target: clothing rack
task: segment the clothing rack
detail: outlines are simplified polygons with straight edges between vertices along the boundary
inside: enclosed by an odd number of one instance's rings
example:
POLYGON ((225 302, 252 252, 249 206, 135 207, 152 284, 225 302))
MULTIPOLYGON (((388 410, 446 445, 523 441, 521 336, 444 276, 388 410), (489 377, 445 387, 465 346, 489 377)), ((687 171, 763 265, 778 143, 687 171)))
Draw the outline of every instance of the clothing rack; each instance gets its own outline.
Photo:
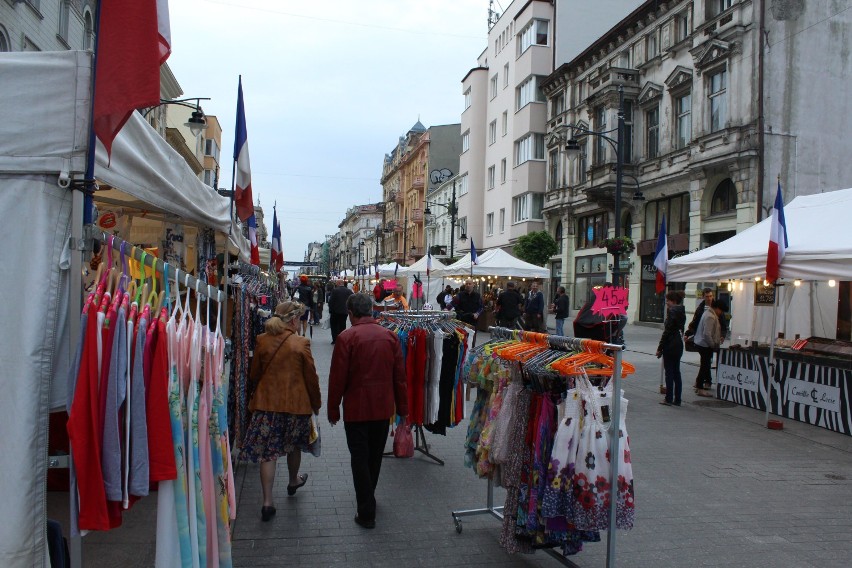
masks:
MULTIPOLYGON (((389 320, 398 323, 405 323, 405 320, 418 320, 418 323, 443 320, 453 320, 456 312, 446 311, 414 310, 396 310, 388 312, 379 312, 379 320, 389 320)), ((420 452, 440 465, 444 466, 445 462, 430 452, 423 426, 417 423, 414 427, 414 439, 415 445, 414 450, 420 452)), ((394 452, 385 452, 382 456, 392 456, 394 452)), ((458 325, 467 326, 464 322, 458 321, 458 325)))
MULTIPOLYGON (((612 378, 613 382, 613 408, 612 415, 616 421, 620 420, 621 412, 620 386, 624 345, 611 344, 593 340, 537 333, 492 326, 489 330, 492 338, 503 339, 514 339, 533 342, 545 340, 552 349, 567 351, 571 350, 584 351, 594 349, 612 351, 614 362, 612 378)), ((503 520, 503 507, 494 507, 493 481, 489 476, 486 499, 486 504, 484 508, 457 511, 451 513, 457 533, 462 533, 461 517, 488 514, 503 520)), ((616 564, 616 521, 617 483, 612 482, 610 487, 609 522, 607 533, 607 553, 606 568, 613 568, 616 564)), ((619 455, 620 449, 619 427, 610 428, 610 455, 615 456, 619 455)), ((566 566, 580 568, 564 556, 551 549, 543 550, 566 566)), ((619 459, 612 459, 611 464, 611 479, 618 480, 619 459)))
POLYGON ((226 301, 227 295, 216 287, 203 282, 183 270, 184 279, 180 280, 181 269, 173 267, 155 256, 146 253, 143 259, 144 250, 140 247, 133 245, 119 237, 102 233, 92 235, 99 242, 104 243, 123 254, 128 255, 135 260, 170 278, 174 277, 175 281, 184 283, 187 288, 195 289, 199 293, 208 298, 221 303, 226 301))

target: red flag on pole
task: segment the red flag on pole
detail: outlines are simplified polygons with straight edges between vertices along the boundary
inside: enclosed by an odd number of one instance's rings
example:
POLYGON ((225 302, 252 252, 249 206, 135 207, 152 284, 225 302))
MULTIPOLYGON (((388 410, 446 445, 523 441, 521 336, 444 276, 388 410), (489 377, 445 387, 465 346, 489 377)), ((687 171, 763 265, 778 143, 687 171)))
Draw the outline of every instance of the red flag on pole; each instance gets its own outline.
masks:
POLYGON ((168 11, 167 2, 163 0, 101 0, 100 9, 94 92, 93 129, 110 155, 114 139, 135 109, 160 105, 160 65, 169 55, 168 11), (164 10, 159 19, 158 10, 164 10))

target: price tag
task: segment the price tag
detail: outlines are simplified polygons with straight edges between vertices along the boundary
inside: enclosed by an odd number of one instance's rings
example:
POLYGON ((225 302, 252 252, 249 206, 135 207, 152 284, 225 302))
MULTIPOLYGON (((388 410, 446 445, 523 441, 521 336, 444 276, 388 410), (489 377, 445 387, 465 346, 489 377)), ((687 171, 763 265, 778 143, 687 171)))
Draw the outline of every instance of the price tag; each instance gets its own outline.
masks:
POLYGON ((626 309, 628 305, 628 291, 626 288, 610 286, 603 286, 594 288, 595 300, 592 307, 593 313, 605 316, 614 315, 626 315, 626 309))

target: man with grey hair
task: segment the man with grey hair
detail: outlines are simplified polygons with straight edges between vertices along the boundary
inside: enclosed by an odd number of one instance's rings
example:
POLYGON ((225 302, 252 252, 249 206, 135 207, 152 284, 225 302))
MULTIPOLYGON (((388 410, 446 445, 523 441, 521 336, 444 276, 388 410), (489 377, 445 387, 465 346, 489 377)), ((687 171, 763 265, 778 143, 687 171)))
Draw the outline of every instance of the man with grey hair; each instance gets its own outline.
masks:
POLYGON ((352 327, 340 333, 333 352, 329 377, 327 414, 329 422, 334 426, 340 419, 340 405, 342 400, 345 435, 351 458, 351 467, 357 503, 357 513, 354 520, 361 527, 371 529, 375 527, 376 511, 375 491, 382 463, 382 458, 389 431, 389 420, 393 415, 408 416, 407 384, 400 343, 396 335, 378 324, 371 316, 373 305, 372 297, 362 294, 354 294, 348 298, 346 304, 352 327))

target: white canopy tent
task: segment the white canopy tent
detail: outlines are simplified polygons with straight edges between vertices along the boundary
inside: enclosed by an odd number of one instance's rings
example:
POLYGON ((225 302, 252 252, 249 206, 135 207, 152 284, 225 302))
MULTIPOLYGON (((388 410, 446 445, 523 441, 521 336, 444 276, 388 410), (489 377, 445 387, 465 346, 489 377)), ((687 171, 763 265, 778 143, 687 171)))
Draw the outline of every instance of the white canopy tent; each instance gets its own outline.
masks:
POLYGON ((435 273, 439 276, 467 276, 465 275, 528 278, 536 278, 547 279, 550 275, 548 269, 520 260, 502 249, 497 248, 486 251, 477 257, 478 264, 472 265, 470 253, 466 254, 462 259, 435 273))
MULTIPOLYGON (((0 462, 0 491, 4 496, 4 514, 11 520, 0 534, 0 566, 39 566, 46 563, 45 505, 48 413, 51 408, 65 407, 67 375, 72 363, 72 327, 80 324, 69 312, 80 314, 70 291, 71 280, 81 276, 72 270, 77 242, 69 238, 80 235, 82 224, 82 194, 69 189, 68 182, 83 178, 88 144, 92 55, 87 52, 0 52, 0 189, 0 209, 8 214, 0 226, 0 236, 6 245, 0 269, 0 284, 14 301, 0 302, 0 321, 5 323, 0 344, 1 375, 0 426, 4 441, 0 462)), ((228 202, 197 179, 180 156, 135 112, 114 142, 110 163, 100 145, 97 152, 95 178, 151 208, 197 227, 208 227, 226 235, 232 227, 228 202)), ((236 248, 244 253, 249 250, 239 233, 234 231, 236 248)))
MULTIPOLYGON (((836 309, 822 309, 821 306, 836 306, 838 290, 827 285, 828 280, 852 280, 852 232, 849 228, 849 220, 852 216, 852 188, 825 193, 797 197, 784 207, 789 246, 780 268, 780 278, 789 281, 802 280, 802 286, 786 285, 778 329, 791 337, 796 333, 806 337, 814 335, 833 338, 836 332, 836 309)), ((754 278, 764 278, 771 220, 767 219, 716 245, 669 261, 666 280, 678 282, 731 281, 733 299, 732 340, 736 344, 738 336, 764 338, 775 336, 769 309, 750 317, 741 317, 753 303, 754 278)))
MULTIPOLYGON (((421 278, 425 278, 428 260, 428 256, 423 256, 423 257, 410 266, 403 267, 401 266, 398 272, 398 276, 413 276, 419 274, 421 278)), ((433 257, 432 260, 432 266, 430 270, 430 277, 434 277, 437 273, 437 271, 445 269, 447 267, 443 263, 433 257)))

